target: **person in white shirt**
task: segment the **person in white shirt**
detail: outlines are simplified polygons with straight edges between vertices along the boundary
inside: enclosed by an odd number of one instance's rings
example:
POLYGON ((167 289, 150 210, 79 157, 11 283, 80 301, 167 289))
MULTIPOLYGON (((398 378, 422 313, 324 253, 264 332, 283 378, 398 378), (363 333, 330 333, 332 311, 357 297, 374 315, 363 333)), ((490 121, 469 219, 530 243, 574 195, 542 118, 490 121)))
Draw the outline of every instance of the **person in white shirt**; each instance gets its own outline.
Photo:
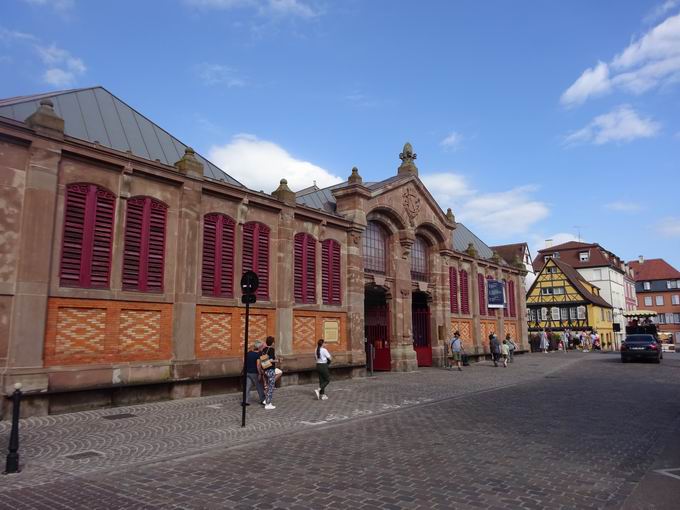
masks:
POLYGON ((450 341, 450 345, 451 355, 453 362, 455 362, 459 371, 462 371, 461 365, 462 353, 463 349, 462 344, 460 337, 460 333, 456 330, 453 337, 450 341))
POLYGON ((317 343, 316 354, 316 365, 319 377, 319 388, 315 390, 314 389, 317 399, 326 400, 329 398, 325 393, 325 389, 330 382, 330 374, 329 367, 332 357, 328 350, 323 347, 324 339, 319 339, 317 343))

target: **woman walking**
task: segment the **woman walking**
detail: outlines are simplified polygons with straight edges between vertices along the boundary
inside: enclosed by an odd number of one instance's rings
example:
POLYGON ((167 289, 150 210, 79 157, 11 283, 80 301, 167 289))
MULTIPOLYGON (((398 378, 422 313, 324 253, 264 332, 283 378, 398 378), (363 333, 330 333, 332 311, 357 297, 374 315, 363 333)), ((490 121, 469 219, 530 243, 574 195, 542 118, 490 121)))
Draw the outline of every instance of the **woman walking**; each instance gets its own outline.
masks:
POLYGON ((275 337, 269 336, 266 339, 266 346, 263 350, 258 363, 260 368, 262 371, 265 384, 265 393, 266 397, 263 403, 265 404, 265 409, 269 410, 276 409, 272 402, 273 393, 276 381, 276 374, 275 369, 276 359, 275 350, 273 346, 275 337))
POLYGON ((319 388, 315 390, 314 389, 317 399, 325 400, 329 399, 325 393, 325 389, 330 382, 330 378, 329 365, 332 358, 327 349, 323 347, 324 339, 319 339, 317 343, 316 354, 316 365, 319 377, 319 388))

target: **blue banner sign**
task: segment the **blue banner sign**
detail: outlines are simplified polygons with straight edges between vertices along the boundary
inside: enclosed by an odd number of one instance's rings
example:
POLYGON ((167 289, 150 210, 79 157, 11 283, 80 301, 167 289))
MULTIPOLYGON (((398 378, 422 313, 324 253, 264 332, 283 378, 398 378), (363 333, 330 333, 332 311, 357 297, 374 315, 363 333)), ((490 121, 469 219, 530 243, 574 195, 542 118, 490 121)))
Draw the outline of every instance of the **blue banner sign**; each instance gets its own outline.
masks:
POLYGON ((505 293, 505 286, 502 281, 494 280, 487 280, 487 308, 504 308, 506 304, 505 293))

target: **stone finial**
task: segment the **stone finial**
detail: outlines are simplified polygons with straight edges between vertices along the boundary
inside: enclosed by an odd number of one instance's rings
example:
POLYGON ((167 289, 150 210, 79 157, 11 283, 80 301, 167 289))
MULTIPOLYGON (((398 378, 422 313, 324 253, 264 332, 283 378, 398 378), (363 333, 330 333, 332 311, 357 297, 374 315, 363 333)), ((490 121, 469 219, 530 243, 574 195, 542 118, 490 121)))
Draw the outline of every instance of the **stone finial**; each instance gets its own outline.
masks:
POLYGON ((40 100, 40 104, 35 112, 25 119, 25 123, 33 130, 47 134, 56 135, 62 138, 64 133, 64 120, 56 114, 52 100, 48 98, 40 100))
POLYGON ((493 253, 491 259, 494 263, 499 264, 500 264, 502 260, 500 256, 497 251, 493 251, 493 253))
POLYGON ((186 147, 184 155, 179 161, 175 162, 174 166, 182 173, 189 175, 200 176, 201 178, 204 174, 204 165, 195 157, 195 151, 190 147, 186 147))
POLYGON ((472 242, 470 242, 467 247, 465 251, 465 253, 474 258, 478 258, 478 253, 472 242))
POLYGON ((446 214, 447 219, 452 223, 454 224, 456 223, 454 214, 453 213, 451 208, 448 208, 446 214))
POLYGON ((295 193, 288 187, 286 179, 281 179, 279 187, 274 191, 272 192, 272 196, 278 200, 285 203, 289 205, 295 205, 296 202, 295 193))
POLYGON ((351 173, 350 177, 348 179, 348 183, 351 184, 362 184, 363 180, 359 173, 357 167, 353 167, 351 173))
POLYGON ((399 155, 399 157, 402 161, 402 163, 398 169, 398 175, 418 175, 418 171, 417 167, 414 162, 417 157, 416 153, 414 153, 411 144, 407 142, 404 146, 402 151, 399 155))

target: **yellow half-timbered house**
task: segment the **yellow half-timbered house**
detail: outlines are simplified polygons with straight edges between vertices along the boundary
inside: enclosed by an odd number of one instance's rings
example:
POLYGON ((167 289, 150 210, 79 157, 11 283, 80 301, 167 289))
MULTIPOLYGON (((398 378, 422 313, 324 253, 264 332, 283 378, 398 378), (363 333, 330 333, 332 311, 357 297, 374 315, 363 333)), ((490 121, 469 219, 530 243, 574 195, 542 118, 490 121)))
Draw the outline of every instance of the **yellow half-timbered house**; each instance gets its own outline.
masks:
POLYGON ((552 331, 597 331, 605 345, 610 344, 613 338, 613 323, 612 306, 600 296, 598 287, 588 282, 571 266, 557 259, 551 258, 545 264, 527 293, 527 311, 529 331, 537 332, 544 329, 552 331))

